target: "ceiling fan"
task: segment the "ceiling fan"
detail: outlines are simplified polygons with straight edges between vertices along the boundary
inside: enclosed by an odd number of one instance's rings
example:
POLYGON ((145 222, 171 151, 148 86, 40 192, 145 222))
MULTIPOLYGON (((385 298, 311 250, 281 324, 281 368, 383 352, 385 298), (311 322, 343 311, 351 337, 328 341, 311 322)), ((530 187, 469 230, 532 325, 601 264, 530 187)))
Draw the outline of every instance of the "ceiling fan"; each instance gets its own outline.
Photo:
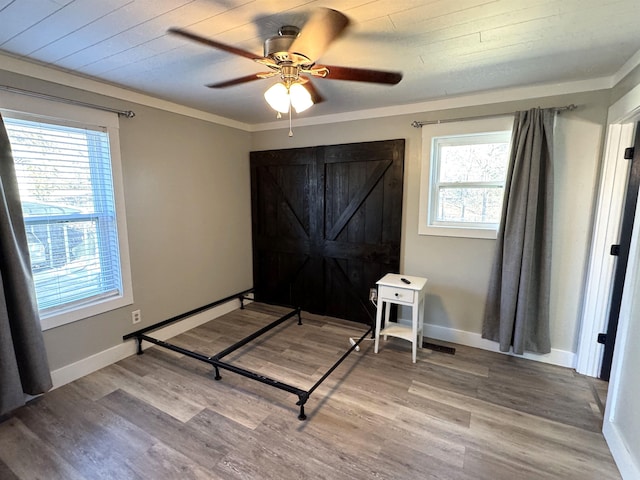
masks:
POLYGON ((301 29, 295 26, 287 25, 280 28, 277 36, 269 38, 264 42, 264 56, 257 55, 248 51, 212 40, 179 28, 169 28, 169 32, 214 48, 255 61, 268 68, 267 72, 262 72, 207 85, 211 88, 225 88, 261 79, 279 76, 281 80, 265 92, 265 97, 271 106, 280 113, 290 113, 290 105, 299 113, 314 104, 325 101, 309 79, 313 77, 335 80, 345 80, 393 85, 399 83, 403 74, 396 72, 317 64, 315 63, 322 55, 333 41, 347 28, 350 19, 334 9, 318 8, 301 29))

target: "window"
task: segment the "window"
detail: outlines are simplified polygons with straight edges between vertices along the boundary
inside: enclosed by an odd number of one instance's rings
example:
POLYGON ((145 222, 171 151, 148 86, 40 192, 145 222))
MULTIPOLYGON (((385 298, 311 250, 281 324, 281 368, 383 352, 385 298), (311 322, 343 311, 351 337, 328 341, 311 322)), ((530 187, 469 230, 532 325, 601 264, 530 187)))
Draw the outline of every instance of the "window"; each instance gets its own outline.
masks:
POLYGON ((118 205, 121 201, 119 158, 112 144, 113 139, 118 140, 113 128, 20 113, 3 111, 3 117, 11 145, 18 181, 37 300, 43 329, 54 327, 132 303, 126 234, 122 209, 118 205))
POLYGON ((503 195, 508 163, 512 118, 492 119, 423 126, 423 160, 422 165, 419 233, 430 235, 495 238, 500 221, 503 195))

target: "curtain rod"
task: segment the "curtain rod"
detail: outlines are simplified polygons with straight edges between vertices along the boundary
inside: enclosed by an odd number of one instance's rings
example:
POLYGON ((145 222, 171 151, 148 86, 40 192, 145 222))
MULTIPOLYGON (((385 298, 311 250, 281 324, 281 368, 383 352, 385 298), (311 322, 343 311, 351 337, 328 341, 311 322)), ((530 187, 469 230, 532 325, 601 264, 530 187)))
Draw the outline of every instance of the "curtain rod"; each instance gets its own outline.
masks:
POLYGON ((10 92, 58 102, 79 106, 87 107, 99 110, 115 113, 119 116, 127 118, 132 118, 136 115, 132 110, 125 111, 102 106, 56 96, 35 92, 28 90, 12 87, 4 85, 0 85, 0 90, 4 90, 10 92))
MULTIPOLYGON (((503 113, 459 118, 439 120, 421 121, 413 121, 410 125, 416 128, 420 128, 425 125, 437 124, 455 122, 470 120, 482 119, 498 117, 508 115, 514 112, 509 112, 507 113, 503 113)), ((578 108, 575 104, 571 104, 566 106, 552 108, 556 113, 563 111, 570 111, 578 108)))

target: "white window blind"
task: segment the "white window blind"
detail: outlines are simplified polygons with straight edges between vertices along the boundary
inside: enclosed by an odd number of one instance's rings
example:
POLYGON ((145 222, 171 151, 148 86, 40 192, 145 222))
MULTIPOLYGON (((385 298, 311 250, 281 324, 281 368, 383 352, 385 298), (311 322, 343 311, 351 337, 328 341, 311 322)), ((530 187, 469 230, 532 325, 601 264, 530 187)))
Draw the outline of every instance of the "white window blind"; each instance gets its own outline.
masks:
POLYGON ((99 127, 78 127, 14 118, 4 118, 12 149, 19 186, 38 305, 42 316, 52 315, 123 295, 123 289, 109 140, 107 131, 99 127))

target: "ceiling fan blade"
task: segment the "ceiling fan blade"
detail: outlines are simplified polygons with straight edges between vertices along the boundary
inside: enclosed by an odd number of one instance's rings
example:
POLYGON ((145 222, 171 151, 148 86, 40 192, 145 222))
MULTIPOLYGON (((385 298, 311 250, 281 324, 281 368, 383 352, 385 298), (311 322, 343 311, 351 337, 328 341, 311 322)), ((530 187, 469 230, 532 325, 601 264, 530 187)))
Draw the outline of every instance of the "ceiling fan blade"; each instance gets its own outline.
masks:
POLYGON ((317 104, 325 101, 324 97, 322 96, 308 77, 300 75, 300 78, 303 79, 303 83, 304 87, 308 90, 311 96, 313 103, 317 104))
POLYGON ((344 80, 385 84, 394 85, 398 83, 402 80, 402 73, 398 72, 364 69, 347 67, 324 65, 316 65, 309 71, 312 75, 334 80, 344 80))
POLYGON ((335 10, 326 8, 319 8, 305 24, 298 35, 289 48, 289 53, 295 55, 300 55, 309 59, 312 64, 324 53, 328 47, 342 32, 349 25, 349 19, 343 14, 335 10))
POLYGON ((212 88, 224 88, 241 84, 261 79, 270 77, 278 74, 278 72, 262 72, 258 73, 220 82, 206 85, 207 87, 212 88))
POLYGON ((230 46, 193 33, 177 28, 169 28, 168 32, 172 34, 178 35, 205 45, 253 60, 262 60, 264 57, 255 54, 236 47, 230 46))

